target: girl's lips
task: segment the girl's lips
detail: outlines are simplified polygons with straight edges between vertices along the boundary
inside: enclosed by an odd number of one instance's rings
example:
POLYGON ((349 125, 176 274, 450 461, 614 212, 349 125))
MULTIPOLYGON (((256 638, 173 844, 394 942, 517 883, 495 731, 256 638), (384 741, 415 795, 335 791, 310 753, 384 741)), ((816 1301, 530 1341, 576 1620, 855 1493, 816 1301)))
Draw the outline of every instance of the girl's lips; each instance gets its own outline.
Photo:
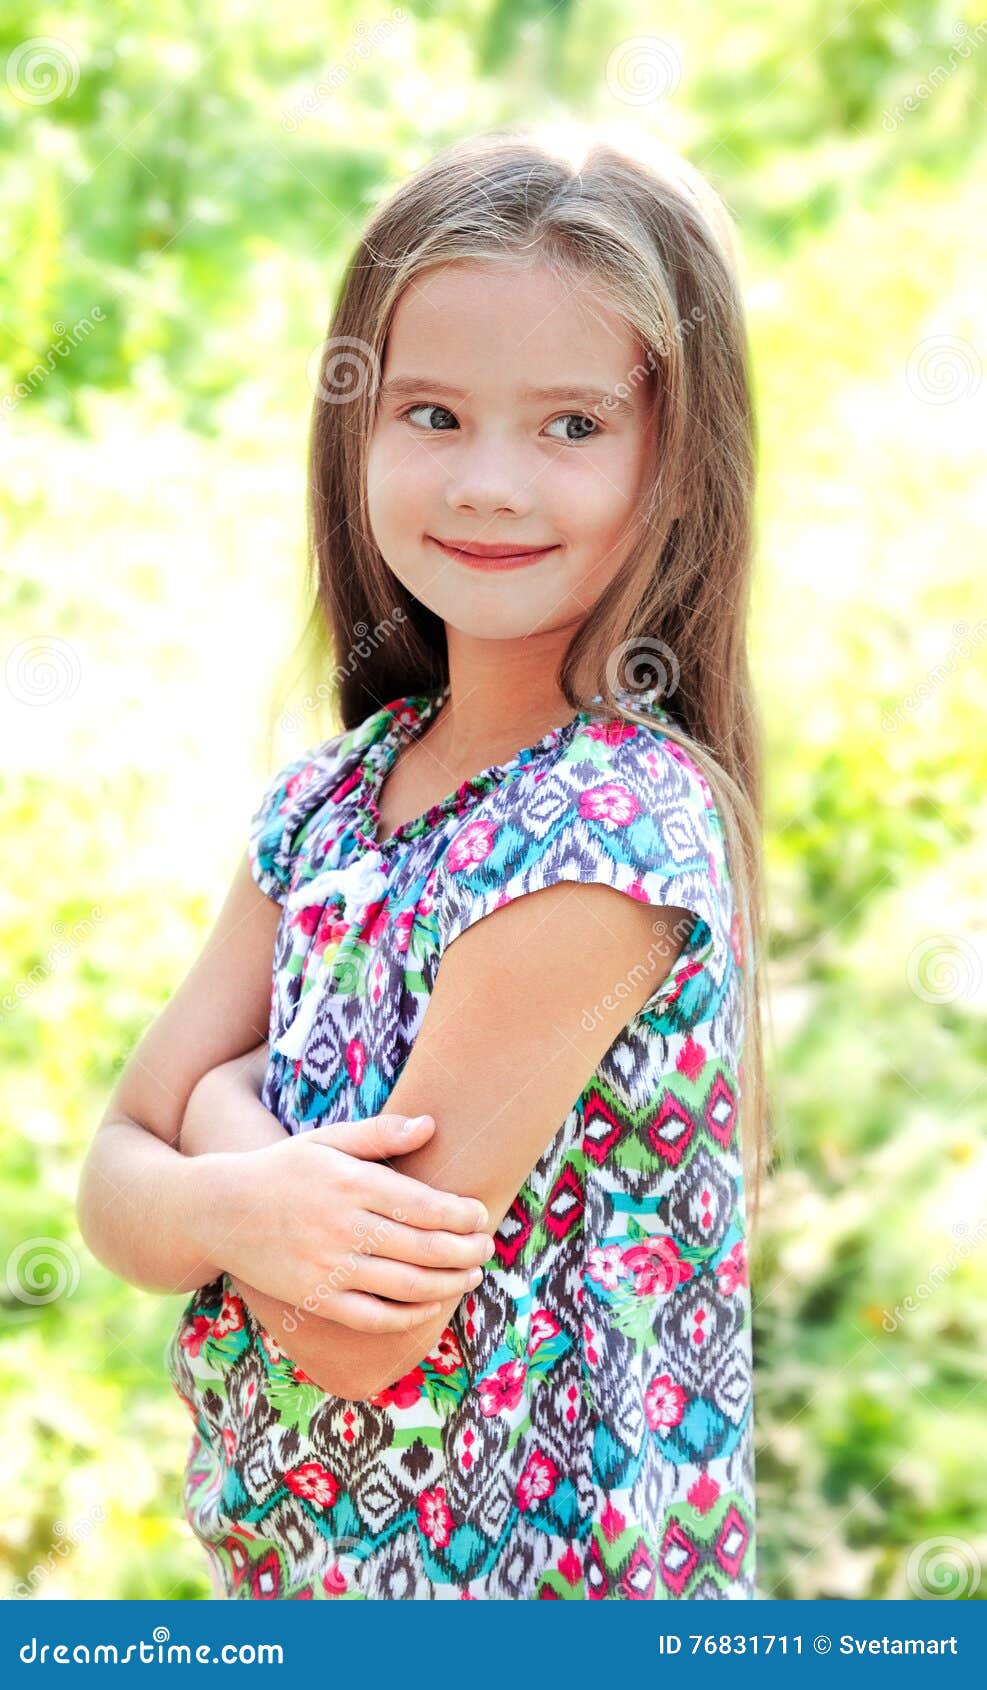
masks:
POLYGON ((558 547, 554 545, 532 551, 527 551, 496 556, 487 555, 461 550, 429 535, 429 538, 450 557, 472 568, 480 570, 501 570, 518 568, 538 562, 558 547))

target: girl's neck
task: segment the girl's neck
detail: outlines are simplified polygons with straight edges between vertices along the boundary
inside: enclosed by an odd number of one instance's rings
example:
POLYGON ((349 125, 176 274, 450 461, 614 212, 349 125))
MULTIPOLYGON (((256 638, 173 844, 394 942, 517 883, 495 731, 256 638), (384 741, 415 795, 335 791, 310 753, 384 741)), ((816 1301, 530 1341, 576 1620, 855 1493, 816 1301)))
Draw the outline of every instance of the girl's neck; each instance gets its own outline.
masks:
POLYGON ((434 749, 452 766, 477 767, 503 759, 567 722, 575 714, 556 684, 556 673, 573 630, 568 629, 517 641, 471 641, 471 649, 454 639, 449 640, 449 694, 426 734, 434 749))

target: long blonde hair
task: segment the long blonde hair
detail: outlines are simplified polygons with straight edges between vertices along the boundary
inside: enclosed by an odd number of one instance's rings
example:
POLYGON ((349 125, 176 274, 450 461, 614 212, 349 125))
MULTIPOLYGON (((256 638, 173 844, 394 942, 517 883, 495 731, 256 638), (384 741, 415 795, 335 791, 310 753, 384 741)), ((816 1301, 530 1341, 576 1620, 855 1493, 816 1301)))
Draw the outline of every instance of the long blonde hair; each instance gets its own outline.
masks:
POLYGON ((366 514, 366 464, 386 339, 396 302, 411 280, 439 263, 536 257, 566 279, 596 287, 636 333, 647 357, 627 378, 647 382, 660 396, 647 492, 641 502, 633 550, 569 643, 557 679, 570 708, 654 726, 654 717, 626 703, 626 690, 670 680, 672 719, 661 727, 702 770, 719 808, 738 915, 744 1023, 740 1081, 745 1184, 755 1224, 771 1141, 763 1049, 762 732, 749 676, 746 641, 753 540, 755 430, 736 241, 730 217, 712 187, 679 154, 651 140, 614 145, 600 132, 575 128, 560 142, 556 131, 511 127, 467 138, 435 155, 377 208, 348 264, 318 364, 309 456, 309 546, 314 593, 312 619, 336 656, 336 714, 348 729, 396 697, 432 692, 449 680, 444 623, 397 581, 375 545, 366 514))

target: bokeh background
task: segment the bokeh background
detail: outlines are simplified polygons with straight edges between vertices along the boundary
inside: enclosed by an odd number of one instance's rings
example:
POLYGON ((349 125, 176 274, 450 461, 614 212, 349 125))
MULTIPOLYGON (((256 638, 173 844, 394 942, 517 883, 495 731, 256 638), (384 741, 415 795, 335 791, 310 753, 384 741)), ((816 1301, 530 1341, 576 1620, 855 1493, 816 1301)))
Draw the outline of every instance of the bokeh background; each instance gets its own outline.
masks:
POLYGON ((210 1583, 179 1506, 189 1419, 163 1376, 163 1346, 186 1298, 144 1294, 106 1273, 80 1242, 73 1207, 80 1163, 122 1063, 195 958, 245 844, 247 821, 270 770, 334 729, 305 699, 319 679, 305 635, 304 452, 312 394, 308 373, 346 257, 367 212, 411 169, 454 137, 501 122, 581 119, 646 126, 685 150, 722 192, 740 225, 759 410, 761 472, 754 654, 769 754, 767 841, 773 1014, 771 1069, 779 1149, 755 1266, 760 1593, 788 1598, 987 1596, 985 987, 984 477, 984 115, 987 27, 975 9, 931 2, 732 0, 647 7, 590 0, 405 0, 400 8, 294 0, 288 10, 234 0, 124 0, 30 7, 11 1, 0 30, 3 245, 0 358, 3 724, 2 1262, 1 1552, 4 1593, 48 1598, 207 1596, 210 1583))

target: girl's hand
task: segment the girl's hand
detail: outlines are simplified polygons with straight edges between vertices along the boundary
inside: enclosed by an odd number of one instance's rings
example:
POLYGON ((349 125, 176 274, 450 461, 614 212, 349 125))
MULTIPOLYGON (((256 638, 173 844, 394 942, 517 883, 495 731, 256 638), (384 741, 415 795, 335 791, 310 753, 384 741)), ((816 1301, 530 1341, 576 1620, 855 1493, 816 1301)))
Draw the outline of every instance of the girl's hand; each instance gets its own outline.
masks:
POLYGON ((420 1116, 409 1126, 402 1115, 381 1115, 357 1122, 342 1122, 308 1131, 258 1150, 203 1155, 209 1187, 218 1195, 201 1245, 205 1254, 236 1278, 297 1309, 364 1331, 397 1333, 432 1317, 443 1300, 460 1297, 481 1281, 480 1265, 494 1253, 494 1238, 478 1230, 488 1224, 486 1208, 475 1200, 441 1190, 374 1162, 419 1148, 435 1128, 431 1116, 420 1116))

